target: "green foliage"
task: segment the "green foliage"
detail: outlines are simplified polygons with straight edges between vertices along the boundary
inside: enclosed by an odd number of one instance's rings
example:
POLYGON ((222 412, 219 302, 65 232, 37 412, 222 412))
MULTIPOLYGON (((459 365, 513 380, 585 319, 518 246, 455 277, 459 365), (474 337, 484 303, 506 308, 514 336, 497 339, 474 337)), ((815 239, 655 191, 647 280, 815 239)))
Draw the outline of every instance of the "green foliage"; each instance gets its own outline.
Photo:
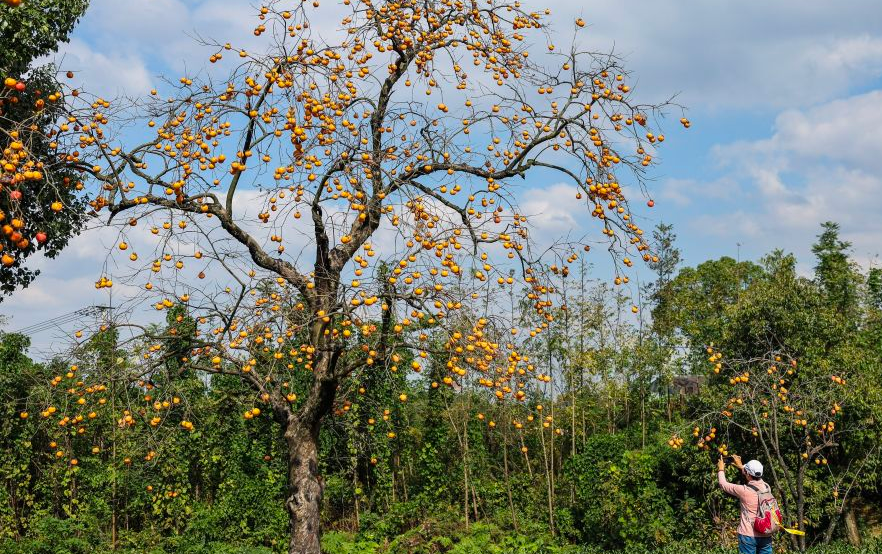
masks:
POLYGON ((463 527, 433 520, 430 520, 394 539, 386 548, 379 551, 385 554, 433 554, 437 553, 462 554, 565 554, 576 551, 574 547, 560 545, 552 537, 542 534, 531 536, 508 532, 492 524, 477 523, 466 530, 463 527))
POLYGON ((599 434, 590 438, 584 452, 569 459, 567 473, 574 485, 577 501, 572 510, 574 518, 570 531, 580 542, 604 545, 610 548, 635 544, 659 545, 670 542, 676 534, 676 518, 673 512, 673 501, 665 487, 670 485, 670 478, 663 473, 658 452, 651 449, 647 451, 628 448, 626 437, 622 434, 614 435, 599 434))
POLYGON ((69 35, 88 6, 88 0, 66 0, 62 2, 55 0, 29 0, 16 7, 10 7, 4 3, 0 4, 0 70, 4 77, 10 75, 18 76, 24 73, 33 60, 56 51, 60 43, 67 42, 69 35))
POLYGON ((30 284, 39 273, 26 267, 25 260, 39 250, 47 257, 54 259, 68 243, 71 237, 79 233, 86 219, 86 204, 78 196, 76 187, 80 174, 58 161, 47 132, 62 114, 63 96, 55 101, 48 99, 51 94, 61 94, 61 86, 56 77, 56 69, 53 65, 35 66, 32 61, 57 50, 59 44, 67 41, 70 33, 87 8, 88 0, 29 0, 14 8, 0 2, 0 81, 9 77, 20 80, 26 84, 25 90, 6 93, 7 89, 0 90, 0 152, 13 142, 12 133, 17 133, 16 140, 24 145, 31 160, 40 164, 42 178, 18 183, 5 179, 10 176, 5 173, 0 183, 0 212, 6 225, 15 217, 25 223, 20 233, 30 242, 24 247, 1 243, 6 254, 14 256, 14 264, 0 266, 0 298, 30 284), (64 208, 60 211, 50 209, 53 202, 61 202, 64 208), (37 233, 44 233, 47 237, 40 245, 36 239, 37 233), (21 199, 13 199, 10 193, 14 190, 21 193, 21 199))
POLYGON ((379 545, 376 541, 357 539, 351 534, 336 532, 330 532, 324 534, 322 538, 322 550, 329 553, 350 554, 377 554, 379 550, 379 545))
POLYGON ((652 312, 654 325, 661 334, 669 334, 678 330, 688 337, 691 345, 698 350, 703 350, 704 346, 718 340, 726 325, 725 312, 726 308, 735 302, 745 288, 762 274, 762 268, 751 262, 739 262, 727 256, 718 260, 705 262, 694 268, 685 268, 679 272, 677 276, 667 284, 652 312))
MULTIPOLYGON (((731 554, 736 551, 738 547, 704 547, 693 543, 687 542, 659 548, 650 548, 638 546, 629 547, 622 550, 620 554, 731 554)), ((839 543, 809 548, 805 554, 874 554, 878 552, 879 544, 874 542, 860 547, 855 547, 845 544, 839 543)), ((593 547, 587 547, 577 552, 580 554, 606 554, 604 550, 593 547)), ((787 552, 791 551, 783 541, 779 541, 775 546, 775 552, 787 552)))
POLYGON ((649 267, 657 276, 657 280, 649 287, 651 296, 656 303, 660 301, 667 285, 674 276, 681 261, 681 252, 676 246, 676 236, 673 225, 661 223, 653 231, 653 239, 656 246, 655 257, 648 262, 649 267))
MULTIPOLYGON (((75 185, 80 177, 77 173, 61 166, 52 160, 53 153, 45 131, 59 116, 61 107, 56 103, 47 102, 46 107, 36 113, 32 110, 36 102, 44 100, 48 94, 58 89, 53 65, 32 69, 27 79, 29 85, 25 91, 17 94, 17 103, 11 104, 0 101, 0 150, 5 149, 11 141, 8 133, 17 129, 19 141, 26 144, 31 156, 43 164, 43 180, 29 181, 13 186, 0 180, 0 211, 4 216, 4 225, 15 218, 24 222, 22 233, 29 241, 28 247, 5 248, 6 252, 16 257, 12 266, 0 265, 0 300, 20 287, 26 287, 38 275, 38 271, 29 269, 23 262, 38 251, 48 258, 56 258, 71 238, 79 233, 86 219, 85 201, 78 197, 75 185), (52 202, 60 201, 65 208, 59 213, 51 209, 52 202), (9 193, 14 188, 23 194, 17 201, 9 193), (37 232, 46 234, 46 239, 40 244, 36 238, 37 232)), ((6 49, 0 42, 0 52, 17 49, 6 49)))
POLYGON ((824 222, 822 226, 822 232, 818 237, 818 242, 811 248, 817 259, 815 270, 816 279, 821 284, 830 300, 841 310, 852 309, 857 299, 857 276, 847 255, 852 244, 839 240, 839 224, 832 222, 824 222))
POLYGON ((8 485, 0 493, 0 540, 11 537, 26 530, 30 522, 19 515, 26 505, 34 502, 32 477, 35 469, 35 460, 32 456, 33 448, 41 443, 39 436, 34 436, 37 430, 32 421, 20 419, 19 414, 26 410, 25 399, 29 393, 28 385, 31 380, 46 376, 24 353, 30 342, 27 337, 11 334, 0 334, 0 383, 0 389, 3 393, 4 402, 0 403, 0 471, 8 485))
POLYGON ((90 554, 101 547, 94 537, 90 540, 88 531, 84 525, 74 519, 59 519, 48 517, 38 521, 34 527, 33 533, 34 537, 17 543, 16 542, 0 543, 0 554, 90 554))
POLYGON ((876 268, 871 268, 869 272, 867 283, 868 287, 868 297, 870 306, 876 309, 882 309, 882 269, 876 268))
MULTIPOLYGON (((323 550, 331 554, 502 554, 608 554, 611 550, 597 545, 567 545, 547 535, 528 536, 520 533, 505 532, 493 525, 481 524, 474 525, 467 531, 463 528, 451 528, 431 522, 386 545, 361 539, 355 534, 334 532, 326 534, 322 542, 323 550)), ((639 545, 633 545, 614 550, 621 554, 732 554, 733 547, 708 547, 694 541, 685 541, 661 547, 650 547, 639 545)), ((872 541, 861 547, 854 547, 843 543, 839 543, 809 548, 805 554, 875 554, 882 545, 872 541)), ((786 542, 778 540, 776 552, 789 552, 786 542)))
MULTIPOLYGON (((597 554, 616 551, 637 554, 715 554, 729 538, 739 515, 737 503, 721 493, 714 478, 715 449, 669 448, 671 436, 688 436, 695 416, 711 414, 731 452, 761 458, 770 470, 781 471, 783 464, 803 469, 804 525, 813 543, 844 537, 842 514, 853 506, 867 506, 869 521, 882 491, 878 420, 882 419, 881 318, 872 273, 860 279, 854 303, 844 316, 824 282, 799 276, 794 258, 775 251, 757 264, 721 258, 661 279, 652 324, 621 319, 622 297, 607 287, 568 289, 571 323, 559 309, 544 336, 531 340, 525 352, 543 373, 550 362, 558 390, 526 387, 524 403, 500 403, 488 389, 442 386, 447 360, 430 354, 421 378, 407 379, 404 371, 356 374, 339 386, 358 393, 321 429, 319 470, 324 484, 324 550, 337 554, 450 553, 597 554), (787 422, 779 459, 768 460, 747 413, 719 414, 743 388, 708 366, 706 347, 711 342, 731 359, 763 356, 771 345, 799 359, 798 371, 787 377, 788 403, 826 418, 831 400, 845 408, 834 420, 843 433, 824 453, 827 464, 801 463, 805 434, 775 395, 743 394, 787 422), (700 394, 671 393, 669 376, 681 373, 705 376, 700 394), (829 378, 834 371, 849 382, 845 388, 829 378)), ((110 326, 64 360, 36 364, 27 355, 28 337, 0 334, 0 472, 0 552, 109 552, 115 514, 118 553, 278 553, 287 550, 287 452, 280 425, 268 412, 245 421, 242 410, 263 405, 254 390, 236 375, 197 376, 178 362, 198 344, 185 306, 174 306, 158 332, 176 337, 164 344, 164 362, 140 384, 109 383, 103 394, 108 406, 82 432, 58 433, 57 420, 39 416, 69 385, 51 386, 76 362, 80 372, 129 371, 128 352, 119 347, 117 330, 110 326), (163 413, 165 428, 149 426, 153 401, 181 396, 181 408, 163 413), (75 468, 48 443, 60 435, 80 460, 75 468), (141 417, 136 426, 119 425, 125 409, 141 417), (179 431, 184 416, 197 425, 194 432, 179 431)), ((831 545, 814 553, 854 554, 848 547, 831 545)), ((795 494, 785 492, 787 517, 793 520, 795 494)), ((310 382, 306 378, 289 386, 298 396, 310 382)), ((397 363, 406 368, 414 354, 402 351, 397 363)), ((846 275, 855 270, 847 263, 836 265, 846 275)), ((791 488, 783 477, 778 488, 791 488)))

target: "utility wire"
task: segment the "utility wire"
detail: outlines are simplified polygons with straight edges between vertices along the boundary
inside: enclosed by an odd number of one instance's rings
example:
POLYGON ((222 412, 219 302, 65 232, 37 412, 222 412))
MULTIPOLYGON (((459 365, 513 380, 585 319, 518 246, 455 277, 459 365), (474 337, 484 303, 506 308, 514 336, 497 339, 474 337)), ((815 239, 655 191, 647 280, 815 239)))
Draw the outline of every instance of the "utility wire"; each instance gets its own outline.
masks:
POLYGON ((96 315, 110 308, 106 306, 90 306, 41 322, 34 324, 16 331, 13 333, 25 335, 32 335, 54 328, 58 328, 62 326, 76 321, 82 318, 96 315))

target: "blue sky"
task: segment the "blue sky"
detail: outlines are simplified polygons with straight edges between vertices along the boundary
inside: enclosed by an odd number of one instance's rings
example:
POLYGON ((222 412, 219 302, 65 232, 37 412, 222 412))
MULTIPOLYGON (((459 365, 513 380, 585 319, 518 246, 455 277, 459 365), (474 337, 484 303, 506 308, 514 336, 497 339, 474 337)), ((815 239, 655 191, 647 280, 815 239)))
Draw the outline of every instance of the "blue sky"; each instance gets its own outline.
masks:
MULTIPOLYGON (((736 2, 725 0, 651 0, 523 2, 527 7, 550 7, 562 43, 572 34, 574 18, 583 17, 589 24, 576 38, 582 46, 601 51, 613 50, 626 58, 643 99, 660 100, 678 92, 677 102, 686 106, 693 127, 684 131, 677 122, 680 112, 672 112, 664 127, 667 139, 649 190, 656 208, 642 208, 644 227, 661 220, 674 223, 687 264, 725 255, 735 256, 740 242, 741 257, 755 259, 776 246, 798 254, 803 272, 811 269, 810 249, 820 222, 831 219, 842 223, 844 238, 854 244, 854 256, 865 265, 875 263, 882 246, 882 5, 877 0, 736 2)), ((200 35, 247 46, 252 39, 254 4, 241 0, 92 0, 92 7, 56 58, 91 90, 109 96, 142 94, 160 83, 162 74, 172 79, 203 66, 207 53, 195 44, 192 36, 200 35)), ((107 299, 92 288, 106 255, 94 242, 113 244, 114 238, 88 233, 54 261, 38 260, 44 274, 27 290, 0 304, 0 313, 12 318, 7 328, 14 330, 107 299)), ((585 213, 572 202, 572 189, 539 176, 527 181, 520 193, 522 204, 545 236, 567 233, 584 234, 585 213)), ((38 339, 38 345, 50 345, 62 330, 38 339)), ((328 15, 318 25, 332 25, 340 18, 328 15)), ((333 14, 332 0, 322 0, 322 8, 333 14)))

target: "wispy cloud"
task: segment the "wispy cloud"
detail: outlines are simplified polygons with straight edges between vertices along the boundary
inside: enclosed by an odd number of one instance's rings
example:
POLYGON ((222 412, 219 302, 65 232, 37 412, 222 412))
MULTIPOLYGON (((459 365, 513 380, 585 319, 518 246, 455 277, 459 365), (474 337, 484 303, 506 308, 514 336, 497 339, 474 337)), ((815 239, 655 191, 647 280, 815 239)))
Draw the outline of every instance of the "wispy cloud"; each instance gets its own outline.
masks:
POLYGON ((662 182, 658 194, 660 198, 670 201, 682 207, 688 206, 697 203, 703 203, 712 200, 728 200, 742 193, 739 183, 728 175, 714 180, 706 181, 696 179, 678 178, 671 178, 662 182))
POLYGON ((759 235, 773 239, 772 244, 793 250, 805 256, 821 222, 831 220, 841 222, 844 237, 852 242, 857 253, 864 258, 879 254, 882 231, 882 146, 873 138, 882 122, 882 114, 878 108, 882 99, 882 91, 871 92, 834 101, 804 110, 788 110, 777 117, 773 133, 768 137, 753 141, 743 141, 715 147, 716 155, 730 172, 727 178, 738 180, 745 189, 751 210, 726 216, 701 219, 701 225, 712 228, 722 236, 737 237, 740 233, 759 235))

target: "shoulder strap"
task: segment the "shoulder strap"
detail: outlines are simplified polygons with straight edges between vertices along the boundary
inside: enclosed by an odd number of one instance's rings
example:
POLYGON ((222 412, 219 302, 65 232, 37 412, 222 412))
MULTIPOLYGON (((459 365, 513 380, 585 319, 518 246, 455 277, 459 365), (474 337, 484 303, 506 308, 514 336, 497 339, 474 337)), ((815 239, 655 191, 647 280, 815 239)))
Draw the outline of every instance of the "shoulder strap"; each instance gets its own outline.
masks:
POLYGON ((766 484, 766 490, 762 491, 751 482, 745 486, 753 490, 757 493, 757 505, 754 516, 756 518, 760 517, 759 516, 761 494, 765 493, 770 492, 770 487, 766 484))
POLYGON ((762 491, 752 483, 748 483, 746 486, 750 488, 759 494, 760 493, 765 493, 770 492, 770 488, 768 484, 766 484, 766 488, 762 491))

